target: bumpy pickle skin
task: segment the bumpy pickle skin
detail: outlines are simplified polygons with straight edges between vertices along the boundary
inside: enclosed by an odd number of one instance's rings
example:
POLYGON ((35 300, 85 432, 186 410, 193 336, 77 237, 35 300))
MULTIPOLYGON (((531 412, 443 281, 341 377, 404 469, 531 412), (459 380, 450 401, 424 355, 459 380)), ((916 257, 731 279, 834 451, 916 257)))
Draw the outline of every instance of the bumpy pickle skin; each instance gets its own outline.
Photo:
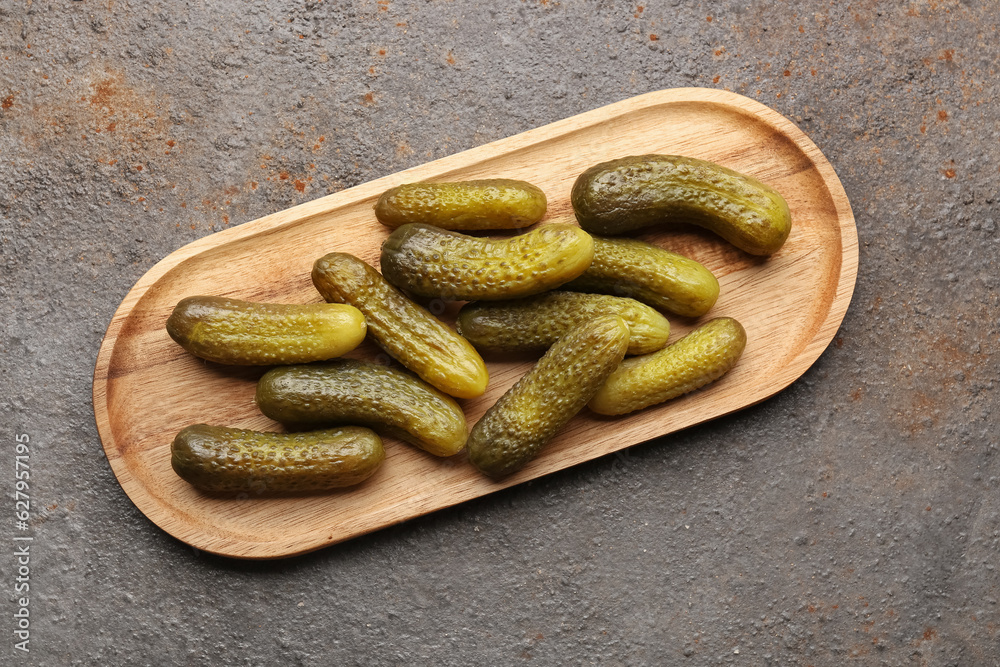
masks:
POLYGON ((664 348, 669 337, 670 325, 665 317, 650 307, 632 299, 606 295, 563 291, 554 291, 531 297, 507 301, 470 303, 464 306, 459 313, 457 321, 458 332, 470 341, 478 350, 498 353, 544 351, 570 331, 601 315, 616 314, 625 321, 629 329, 628 355, 646 354, 664 348))
POLYGON ((383 243, 381 255, 381 272, 390 283, 419 296, 452 300, 497 300, 524 297, 550 290, 577 277, 585 271, 593 259, 593 239, 575 224, 546 224, 524 234, 504 239, 479 238, 420 224, 409 224, 396 229, 383 243))
POLYGON ((373 268, 358 258, 345 253, 330 253, 315 262, 312 272, 312 282, 327 302, 350 304, 358 308, 364 315, 370 335, 380 347, 410 370, 441 391, 458 398, 474 398, 484 393, 490 377, 481 357, 469 342, 391 285, 373 268))
POLYGON ((236 365, 271 365, 314 362, 340 356, 360 345, 366 334, 365 318, 359 310, 351 306, 336 304, 311 304, 303 305, 258 303, 213 296, 194 296, 180 300, 165 324, 171 338, 194 356, 218 363, 236 365))
POLYGON ((517 471, 534 458, 549 440, 584 407, 603 382, 620 363, 628 346, 628 327, 620 317, 611 315, 597 318, 565 335, 509 390, 483 416, 473 428, 467 443, 470 461, 484 474, 497 479, 517 471))
POLYGON ((610 294, 632 298, 661 310, 687 317, 699 317, 709 311, 717 301, 720 289, 718 281, 708 268, 693 260, 637 239, 605 238, 594 236, 594 260, 588 269, 578 278, 565 285, 563 289, 610 294))
POLYGON ((708 161, 673 155, 641 155, 627 157, 595 165, 579 176, 572 190, 571 201, 581 227, 594 234, 617 235, 657 223, 675 221, 693 223, 711 230, 747 253, 764 256, 774 254, 783 244, 791 231, 791 218, 788 204, 779 193, 758 180, 708 161))
POLYGON ((257 406, 268 417, 284 424, 301 428, 343 423, 361 424, 411 443, 432 454, 444 457, 454 455, 464 447, 468 432, 464 413, 453 399, 406 372, 386 366, 350 359, 340 359, 327 364, 282 367, 271 370, 259 380, 256 393, 257 406))
POLYGON ((531 225, 541 220, 547 209, 546 195, 537 187, 524 181, 508 179, 487 179, 481 180, 445 183, 431 183, 425 182, 400 185, 383 193, 375 206, 375 215, 382 224, 394 228, 410 223, 424 223, 445 229, 472 231, 478 230, 517 229, 531 225))
POLYGON ((590 400, 589 407, 594 412, 605 415, 622 415, 660 403, 693 391, 718 379, 734 366, 744 351, 747 340, 745 329, 733 318, 716 318, 696 329, 680 340, 655 353, 625 360, 590 400))
POLYGON ((174 438, 171 449, 171 465, 180 477, 197 488, 214 493, 251 493, 259 495, 287 495, 326 491, 359 484, 375 473, 385 457, 382 441, 375 433, 366 428, 348 427, 301 433, 268 433, 244 429, 198 424, 184 429, 174 438))

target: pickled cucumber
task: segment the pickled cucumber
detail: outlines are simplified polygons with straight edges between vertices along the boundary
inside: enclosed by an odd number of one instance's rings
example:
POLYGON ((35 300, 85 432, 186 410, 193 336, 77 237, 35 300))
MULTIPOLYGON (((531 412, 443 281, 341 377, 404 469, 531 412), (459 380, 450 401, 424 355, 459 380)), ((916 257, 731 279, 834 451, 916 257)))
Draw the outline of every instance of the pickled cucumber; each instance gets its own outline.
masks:
POLYGON ((456 300, 491 300, 516 298, 541 293, 576 278, 590 265, 593 257, 593 242, 589 234, 574 225, 562 224, 543 225, 527 233, 505 239, 478 238, 422 224, 409 224, 396 229, 383 243, 381 255, 381 272, 390 283, 419 296, 456 300))
POLYGON ((198 424, 184 429, 174 438, 171 449, 171 465, 179 476, 197 488, 213 492, 252 492, 256 494, 278 495, 322 491, 358 484, 373 475, 385 458, 382 440, 368 428, 349 427, 302 433, 267 433, 250 430, 198 424))
POLYGON ((707 161, 673 155, 641 155, 622 158, 595 165, 579 176, 572 190, 572 205, 582 228, 594 234, 615 235, 656 223, 672 221, 690 222, 709 229, 750 254, 769 255, 777 251, 789 236, 791 221, 788 205, 779 193, 756 179, 707 161))
POLYGON ((259 380, 256 393, 257 406, 269 418, 294 427, 310 427, 342 423, 366 425, 413 444, 437 456, 450 456, 463 449, 467 436, 467 426, 464 413, 453 399, 406 372, 386 366, 350 359, 339 359, 327 364, 282 367, 271 370, 259 380))
POLYGON ((621 361, 628 345, 628 327, 620 317, 613 315, 596 318, 567 334, 551 347, 538 363, 530 370, 488 410, 473 428, 467 443, 470 461, 482 472, 494 478, 502 477, 518 470, 534 458, 544 445, 582 408, 621 361))
POLYGON ((588 294, 564 291, 554 291, 531 297, 509 301, 469 303, 462 308, 457 319, 458 332, 465 337, 479 350, 498 352, 534 351, 547 349, 566 333, 601 315, 616 314, 625 321, 629 329, 628 355, 646 354, 660 349, 666 345, 670 329, 669 322, 658 312, 636 300, 600 294, 588 294))
POLYGON ((170 337, 196 357, 219 363, 238 365, 267 365, 305 363, 337 357, 357 347, 365 337, 366 327, 365 318, 359 310, 349 305, 333 304, 318 304, 300 305, 257 303, 214 296, 194 296, 180 300, 167 321, 166 328, 170 337))
POLYGON ((696 261, 639 240, 607 238, 594 236, 594 259, 590 267, 579 277, 563 286, 564 289, 603 293, 632 298, 659 309, 687 317, 700 317, 713 307, 719 295, 719 282, 708 269, 696 261))
POLYGON ((430 384, 451 396, 462 398, 473 398, 485 392, 489 377, 485 364, 471 344, 421 306, 416 304, 385 280, 375 269, 356 257, 345 253, 331 253, 316 261, 312 271, 313 284, 328 302, 352 304, 363 312, 371 336, 386 352, 430 384))
POLYGON ((424 223, 451 230, 517 229, 536 223, 544 216, 547 205, 545 194, 535 186, 523 181, 507 179, 490 179, 449 183, 415 183, 400 185, 385 192, 379 199, 375 208, 375 215, 382 224, 395 228, 408 223, 424 223))
POLYGON ((733 318, 715 318, 671 345, 655 353, 625 360, 596 393, 588 405, 592 411, 606 415, 621 415, 666 401, 699 388, 719 378, 733 367, 744 350, 747 341, 745 329, 733 318))

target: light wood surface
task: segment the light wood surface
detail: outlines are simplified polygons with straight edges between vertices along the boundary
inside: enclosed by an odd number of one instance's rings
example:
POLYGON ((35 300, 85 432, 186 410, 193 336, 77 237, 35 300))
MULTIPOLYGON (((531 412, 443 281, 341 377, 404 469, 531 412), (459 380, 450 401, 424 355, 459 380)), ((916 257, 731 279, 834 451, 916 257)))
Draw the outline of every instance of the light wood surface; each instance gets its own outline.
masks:
MULTIPOLYGON (((857 272, 857 234, 851 207, 837 176, 818 148, 786 118, 758 102, 724 91, 690 88, 646 94, 382 178, 203 238, 170 254, 146 273, 129 292, 110 323, 96 362, 93 393, 96 421, 108 461, 127 495, 157 526, 198 549, 237 558, 266 559, 304 553, 511 486, 739 410, 774 395, 804 373, 833 339, 849 304, 857 272), (279 431, 280 427, 259 413, 253 401, 256 380, 265 370, 230 368, 193 359, 169 338, 163 325, 175 304, 186 295, 207 294, 285 303, 321 301, 310 280, 311 264, 328 251, 351 252, 377 267, 380 244, 389 232, 373 218, 373 204, 383 191, 404 182, 502 177, 523 179, 542 187, 550 200, 545 222, 575 222, 568 195, 577 175, 599 161, 643 153, 677 154, 710 160, 761 179, 782 193, 790 205, 794 227, 783 249, 766 260, 744 254, 708 232, 688 227, 647 231, 638 237, 701 261, 718 276, 722 292, 716 307, 700 321, 723 315, 737 318, 748 331, 748 348, 736 368, 718 382, 688 396, 616 420, 581 412, 530 466, 499 484, 482 476, 460 455, 444 461, 386 437, 387 460, 373 478, 353 490, 296 498, 220 498, 201 494, 175 475, 168 460, 171 440, 184 425, 203 423, 279 431)), ((530 366, 531 360, 487 360, 492 380, 485 396, 461 402, 471 425, 530 366)), ((672 317, 671 343, 699 323, 672 317)), ((367 342, 349 356, 375 358, 381 351, 367 342)), ((453 306, 442 317, 453 320, 453 306)))

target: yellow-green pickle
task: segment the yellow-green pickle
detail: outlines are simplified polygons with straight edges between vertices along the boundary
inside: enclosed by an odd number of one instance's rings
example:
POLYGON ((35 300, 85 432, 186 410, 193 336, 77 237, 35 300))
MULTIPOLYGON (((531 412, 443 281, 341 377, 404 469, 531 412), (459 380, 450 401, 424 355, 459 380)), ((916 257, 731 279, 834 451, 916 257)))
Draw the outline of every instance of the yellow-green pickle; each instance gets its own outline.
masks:
POLYGON ((171 449, 171 465, 179 476, 197 488, 216 493, 251 493, 261 495, 284 495, 324 491, 359 484, 375 473, 385 457, 382 440, 368 428, 348 427, 300 433, 270 433, 243 429, 197 424, 184 429, 174 438, 171 449))
POLYGON ((595 165, 579 176, 572 190, 571 201, 581 228, 595 234, 616 235, 661 222, 689 222, 709 229, 744 251, 756 255, 771 255, 782 246, 791 231, 791 217, 787 203, 779 193, 758 180, 711 162, 673 155, 642 155, 627 157, 595 165))
POLYGON ((519 470, 537 455, 544 445, 574 416, 582 409, 605 380, 620 363, 627 349, 629 334, 627 325, 619 316, 612 315, 597 318, 565 335, 509 390, 488 410, 473 428, 467 443, 470 461, 481 471, 490 477, 499 478, 519 470))
POLYGON ((315 262, 312 272, 312 281, 327 302, 352 304, 363 312, 371 336, 386 352, 431 385, 452 396, 471 399, 484 393, 490 377, 481 357, 469 342, 387 282, 379 272, 358 258, 346 253, 330 253, 315 262))
POLYGON ((453 399, 406 372, 382 365, 351 359, 340 359, 330 363, 276 368, 265 374, 257 384, 256 401, 262 413, 270 418, 292 427, 312 427, 345 423, 366 425, 408 442, 437 456, 451 456, 464 448, 468 432, 464 413, 453 399))
POLYGON ((550 290, 579 276, 591 263, 594 251, 591 236, 576 226, 567 224, 546 224, 524 234, 504 239, 479 238, 420 224, 409 224, 396 229, 382 244, 381 269, 386 279, 394 285, 419 296, 452 300, 494 300, 518 298, 550 290))
POLYGON ((425 182, 400 185, 385 192, 379 199, 375 208, 375 215, 382 224, 395 228, 407 223, 422 223, 453 230, 465 230, 516 229, 536 223, 544 216, 547 206, 545 194, 537 187, 524 181, 508 179, 488 179, 446 183, 433 183, 425 182))
POLYGON ((180 301, 167 321, 166 328, 171 338, 193 355, 213 362, 236 365, 273 365, 321 361, 340 356, 358 346, 366 335, 365 318, 359 310, 351 306, 339 304, 279 304, 259 303, 214 296, 192 296, 180 301))
POLYGON ((699 317, 712 309, 719 295, 719 282, 703 264, 637 239, 605 238, 594 236, 595 253, 593 263, 581 276, 565 285, 563 289, 603 293, 632 298, 659 309, 687 317, 699 317))
POLYGON ((696 329, 678 341, 655 353, 625 360, 600 388, 589 402, 590 410, 605 415, 621 415, 669 400, 697 389, 721 377, 735 365, 745 348, 747 339, 745 329, 733 318, 716 318, 696 329))
POLYGON ((457 319, 457 330, 479 350, 495 352, 512 352, 545 350, 570 331, 602 315, 616 314, 625 321, 629 329, 628 355, 646 354, 665 347, 671 327, 665 317, 650 307, 632 299, 606 295, 563 291, 553 291, 541 295, 508 301, 469 303, 462 308, 457 319))

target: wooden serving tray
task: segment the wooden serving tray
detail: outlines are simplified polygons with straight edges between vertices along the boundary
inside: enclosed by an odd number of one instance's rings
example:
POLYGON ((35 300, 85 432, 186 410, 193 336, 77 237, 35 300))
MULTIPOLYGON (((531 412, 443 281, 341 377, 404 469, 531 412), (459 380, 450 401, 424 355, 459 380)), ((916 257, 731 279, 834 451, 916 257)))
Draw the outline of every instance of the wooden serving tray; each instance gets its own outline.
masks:
MULTIPOLYGON (((198 549, 237 558, 268 559, 304 553, 511 486, 756 404, 788 386, 816 360, 835 335, 848 306, 857 274, 857 233, 849 201, 831 165, 803 132, 775 111, 746 97, 718 90, 687 88, 649 93, 348 189, 200 239, 174 252, 152 267, 130 290, 111 321, 97 358, 93 392, 96 421, 108 460, 121 485, 136 506, 165 531, 198 549), (254 403, 255 382, 266 369, 231 368, 199 361, 170 340, 163 325, 175 304, 184 296, 206 294, 285 303, 321 301, 309 278, 316 258, 334 250, 352 253, 377 267, 381 243, 389 231, 375 220, 372 207, 382 191, 405 182, 506 177, 527 180, 544 189, 550 201, 544 222, 574 222, 569 196, 576 175, 599 161, 645 153, 679 154, 713 161, 767 182, 787 198, 794 225, 785 247, 767 260, 746 255, 710 233, 689 227, 649 231, 639 237, 699 260, 715 273, 721 283, 720 301, 706 317, 733 316, 746 327, 749 343, 737 367, 718 382, 690 395, 616 420, 583 412, 527 467, 499 484, 485 478, 461 454, 445 461, 386 437, 387 459, 375 476, 355 489, 295 498, 219 497, 202 494, 176 476, 170 465, 170 442, 180 429, 195 422, 276 431, 281 427, 260 414, 254 403)), ((526 358, 488 361, 492 381, 485 396, 462 403, 471 426, 533 363, 526 358)), ((698 323, 672 317, 672 342, 698 323)), ((381 352, 367 342, 351 356, 374 358, 381 352)), ((454 318, 453 306, 442 317, 454 318)))

